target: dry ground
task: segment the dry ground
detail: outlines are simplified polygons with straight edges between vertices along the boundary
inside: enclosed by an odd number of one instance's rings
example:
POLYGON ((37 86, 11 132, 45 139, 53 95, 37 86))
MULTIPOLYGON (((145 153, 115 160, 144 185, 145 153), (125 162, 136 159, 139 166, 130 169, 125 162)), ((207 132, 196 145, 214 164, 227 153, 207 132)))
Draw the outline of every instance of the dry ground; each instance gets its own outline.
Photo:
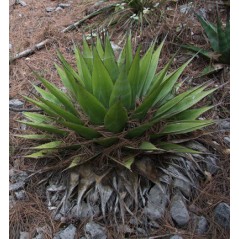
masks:
MULTIPOLYGON (((58 61, 56 55, 56 49, 59 49, 70 62, 74 62, 72 51, 73 43, 80 43, 82 38, 82 31, 89 33, 89 29, 85 28, 91 24, 97 24, 106 17, 97 17, 87 21, 82 27, 67 33, 60 33, 64 28, 82 18, 85 14, 93 11, 92 7, 96 1, 90 0, 76 0, 72 1, 62 0, 43 0, 39 1, 35 0, 25 0, 27 6, 23 7, 10 0, 10 36, 9 36, 12 47, 10 51, 10 57, 46 39, 50 39, 50 43, 41 50, 32 55, 18 59, 10 64, 10 77, 9 81, 10 95, 10 99, 17 98, 24 101, 21 95, 28 95, 32 90, 32 84, 38 83, 34 77, 28 65, 42 74, 48 79, 59 85, 59 80, 53 63, 58 61), (70 3, 71 7, 55 12, 46 13, 46 7, 54 7, 59 3, 70 3)), ((192 205, 196 205, 201 210, 201 214, 205 216, 211 223, 207 237, 200 237, 186 231, 179 231, 187 238, 219 238, 224 239, 229 238, 229 232, 223 230, 220 226, 213 222, 212 211, 216 204, 220 202, 230 203, 230 189, 229 154, 226 145, 223 140, 226 134, 222 132, 218 132, 213 137, 209 136, 205 139, 209 145, 214 140, 221 144, 218 148, 218 153, 222 159, 220 163, 220 171, 209 181, 202 183, 201 190, 193 200, 192 205)), ((163 37, 168 33, 167 41, 163 53, 164 57, 160 64, 162 65, 170 58, 177 48, 173 43, 193 43, 206 48, 209 46, 202 34, 202 29, 199 23, 190 21, 187 16, 183 16, 178 12, 177 4, 174 5, 175 11, 165 15, 162 22, 146 28, 140 38, 136 33, 134 44, 142 43, 146 47, 156 35, 163 37), (186 25, 178 35, 176 29, 182 21, 186 25)), ((45 238, 52 238, 52 235, 65 225, 53 221, 43 202, 44 195, 40 195, 33 192, 30 184, 28 195, 28 201, 24 202, 19 202, 14 208, 10 210, 10 225, 11 237, 14 238, 19 231, 28 231, 38 225, 41 226, 47 224, 49 233, 45 238)), ((14 167, 20 169, 29 169, 34 170, 35 166, 34 162, 25 161, 20 157, 22 149, 25 145, 25 141, 14 137, 13 134, 21 133, 20 124, 14 120, 21 118, 21 112, 10 112, 10 167, 14 167)), ((209 116, 215 119, 230 118, 229 95, 229 83, 216 92, 211 100, 217 106, 209 116)), ((216 74, 207 77, 196 79, 189 84, 196 85, 212 78, 215 85, 221 85, 229 82, 229 69, 228 68, 216 74)), ((196 76, 207 64, 204 59, 198 57, 185 72, 182 78, 188 76, 196 76)), ((166 217, 159 234, 176 233, 176 229, 173 223, 166 217)), ((122 45, 122 36, 125 32, 124 30, 116 27, 113 32, 110 28, 111 38, 116 44, 122 45)), ((209 11, 211 1, 202 1, 197 1, 195 8, 205 7, 209 13, 209 18, 214 19, 215 15, 213 11, 209 11)), ((173 66, 176 67, 189 57, 183 53, 179 53, 173 66)), ((222 17, 225 17, 225 12, 222 7, 222 17)), ((82 225, 78 225, 79 234, 82 228, 82 225)), ((183 3, 189 1, 177 1, 183 3)), ((25 109, 29 105, 25 103, 25 109)))

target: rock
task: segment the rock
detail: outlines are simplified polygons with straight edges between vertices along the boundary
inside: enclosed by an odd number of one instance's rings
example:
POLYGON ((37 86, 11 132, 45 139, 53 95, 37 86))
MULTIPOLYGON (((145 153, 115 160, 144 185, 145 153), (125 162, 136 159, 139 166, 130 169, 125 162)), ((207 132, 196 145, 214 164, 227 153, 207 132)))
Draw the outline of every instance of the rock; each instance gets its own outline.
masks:
POLYGON ((24 7, 28 5, 23 1, 21 0, 17 0, 17 3, 24 7))
POLYGON ((186 206, 184 202, 183 197, 179 194, 175 194, 177 195, 173 196, 172 202, 170 210, 170 212, 172 219, 176 222, 178 226, 183 226, 187 225, 190 219, 190 217, 186 206))
POLYGON ((99 214, 100 210, 99 211, 99 206, 95 205, 90 207, 86 204, 88 203, 83 202, 81 203, 81 207, 78 214, 77 211, 77 206, 74 206, 71 210, 71 214, 74 218, 78 219, 82 219, 93 216, 94 214, 94 216, 98 214, 99 214))
POLYGON ((178 235, 173 235, 175 236, 170 237, 170 239, 184 239, 182 237, 178 235))
POLYGON ((220 120, 222 121, 218 122, 218 126, 220 129, 229 130, 230 130, 230 120, 220 120))
POLYGON ((13 49, 12 48, 12 44, 10 42, 9 44, 9 50, 13 49))
POLYGON ((37 236, 32 239, 45 239, 44 232, 48 231, 47 230, 47 226, 43 226, 45 227, 40 227, 36 228, 36 230, 38 234, 37 236))
POLYGON ((14 108, 22 108, 24 104, 23 102, 17 99, 11 99, 13 100, 9 100, 9 107, 14 108))
POLYGON ((200 8, 196 13, 202 17, 206 19, 206 14, 207 16, 205 8, 200 8))
POLYGON ((230 229, 230 206, 228 204, 224 203, 219 203, 215 209, 214 210, 214 214, 215 220, 218 224, 222 226, 226 229, 230 229))
POLYGON ((20 232, 20 238, 18 239, 30 239, 30 233, 28 232, 20 232))
POLYGON ((23 181, 19 181, 19 182, 12 184, 9 185, 9 191, 16 191, 24 187, 25 186, 25 182, 23 181))
POLYGON ((55 11, 63 10, 63 8, 61 7, 57 7, 56 6, 55 11))
POLYGON ((15 192, 15 197, 16 195, 17 200, 25 200, 26 198, 26 194, 24 190, 20 190, 22 191, 15 192))
POLYGON ((207 219, 203 216, 198 217, 198 215, 196 221, 197 225, 196 223, 196 228, 195 232, 200 235, 201 235, 207 232, 209 224, 208 226, 208 222, 207 219))
POLYGON ((230 145, 230 137, 224 137, 224 142, 228 145, 230 145))
POLYGON ((112 41, 110 42, 112 47, 112 48, 114 52, 117 51, 121 51, 122 49, 123 48, 119 46, 112 41))
POLYGON ((144 213, 152 220, 159 219, 163 217, 164 216, 165 208, 167 204, 168 200, 168 197, 166 193, 165 194, 166 189, 165 188, 164 192, 156 185, 153 187, 152 187, 147 197, 148 199, 146 206, 144 208, 144 213))
POLYGON ((57 7, 65 8, 70 7, 70 4, 65 3, 61 3, 57 5, 59 6, 57 7))
POLYGON ((191 193, 191 188, 190 184, 180 179, 176 179, 178 178, 174 179, 173 187, 176 188, 177 188, 185 195, 183 196, 190 197, 191 193))
POLYGON ((51 12, 55 11, 56 8, 54 7, 47 7, 46 10, 47 12, 51 12))
POLYGON ((205 157, 206 167, 208 172, 213 175, 216 174, 219 169, 218 164, 218 158, 214 157, 216 156, 211 156, 209 155, 205 157))
POLYGON ((9 209, 13 208, 16 202, 14 198, 14 196, 10 195, 9 196, 9 209))
POLYGON ((71 224, 72 225, 70 225, 65 229, 57 233, 56 237, 55 235, 53 239, 74 239, 75 237, 76 232, 76 228, 75 226, 71 224))
POLYGON ((106 233, 106 229, 102 226, 99 226, 101 225, 94 223, 96 222, 90 222, 88 223, 87 223, 85 227, 85 231, 87 235, 86 236, 87 239, 107 239, 106 233))
POLYGON ((192 9, 193 5, 192 7, 192 2, 188 2, 190 3, 182 5, 179 7, 180 12, 184 14, 185 14, 189 13, 192 9))
POLYGON ((169 185, 172 183, 172 178, 168 175, 164 174, 166 175, 164 175, 160 177, 160 181, 169 185))

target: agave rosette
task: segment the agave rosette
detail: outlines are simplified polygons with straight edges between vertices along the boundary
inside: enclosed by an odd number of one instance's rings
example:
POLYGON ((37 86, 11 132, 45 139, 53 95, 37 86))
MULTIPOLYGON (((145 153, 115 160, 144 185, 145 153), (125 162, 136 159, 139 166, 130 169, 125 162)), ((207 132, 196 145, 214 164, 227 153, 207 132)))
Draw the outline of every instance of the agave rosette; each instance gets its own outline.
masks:
POLYGON ((75 54, 77 66, 77 71, 66 61, 62 54, 58 52, 58 56, 63 66, 55 65, 64 86, 67 90, 66 94, 41 76, 36 75, 46 89, 34 86, 39 95, 34 98, 24 97, 29 101, 44 111, 44 114, 26 112, 24 114, 28 121, 21 121, 25 124, 45 132, 41 134, 29 135, 22 135, 22 137, 32 140, 44 140, 44 143, 32 148, 35 152, 25 157, 35 158, 44 157, 62 149, 79 149, 84 146, 95 144, 97 150, 85 160, 78 155, 70 159, 69 169, 86 161, 104 154, 106 158, 114 161, 130 169, 136 155, 142 153, 161 153, 166 151, 184 153, 199 153, 182 145, 166 141, 167 137, 191 132, 212 124, 213 120, 198 120, 199 116, 212 107, 210 106, 191 109, 195 104, 214 91, 216 89, 207 89, 208 83, 198 86, 179 94, 175 94, 175 87, 180 76, 192 59, 187 62, 171 73, 167 73, 174 57, 157 73, 157 69, 160 55, 164 41, 155 49, 155 43, 152 44, 144 55, 140 58, 140 46, 133 56, 130 35, 120 55, 116 60, 109 38, 105 38, 103 45, 98 37, 95 46, 90 47, 84 38, 82 51, 75 46, 75 54), (76 141, 72 144, 67 144, 67 139, 74 133, 76 141), (115 154, 115 150, 120 150, 122 154, 115 154), (111 149, 107 155, 105 149, 111 149))

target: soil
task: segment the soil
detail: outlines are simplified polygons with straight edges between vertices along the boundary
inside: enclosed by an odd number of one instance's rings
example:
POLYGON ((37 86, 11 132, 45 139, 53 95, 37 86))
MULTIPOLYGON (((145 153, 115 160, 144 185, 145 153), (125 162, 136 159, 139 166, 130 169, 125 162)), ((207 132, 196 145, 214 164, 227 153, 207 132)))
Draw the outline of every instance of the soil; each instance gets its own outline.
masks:
MULTIPOLYGON (((82 34, 89 34, 94 26, 100 26, 105 20, 107 15, 101 15, 91 18, 74 30, 65 33, 61 30, 100 8, 91 0, 40 0, 24 0, 27 5, 23 7, 12 0, 9 5, 10 13, 10 24, 9 37, 12 47, 9 51, 10 58, 23 51, 47 39, 51 41, 41 49, 28 56, 17 59, 10 63, 9 84, 10 99, 18 99, 24 102, 24 108, 31 107, 21 95, 29 95, 33 90, 32 84, 40 84, 33 75, 32 69, 38 72, 61 88, 61 84, 53 63, 59 63, 57 57, 56 50, 60 50, 67 60, 74 65, 73 47, 74 43, 81 45, 82 34), (55 7, 60 3, 69 3, 70 6, 58 11, 47 12, 46 7, 55 7)), ((160 23, 153 21, 151 25, 144 28, 141 34, 138 29, 133 29, 133 48, 141 43, 144 50, 156 36, 162 39, 168 33, 167 39, 162 53, 164 57, 160 63, 159 68, 169 60, 178 48, 175 44, 193 44, 208 49, 210 46, 205 37, 199 22, 190 20, 188 15, 180 13, 178 6, 190 2, 178 0, 171 3, 172 10, 163 15, 160 23), (178 34, 177 29, 183 23, 184 25, 178 34)), ((204 141, 210 145, 215 140, 219 145, 217 149, 221 159, 219 172, 214 176, 201 184, 201 189, 191 203, 199 208, 201 214, 205 216, 211 225, 206 235, 202 236, 197 236, 182 229, 180 233, 187 238, 219 238, 224 239, 229 238, 229 231, 223 229, 213 221, 213 210, 218 203, 223 202, 230 204, 230 176, 229 147, 224 141, 224 137, 229 136, 229 132, 217 130, 215 134, 206 136, 204 141)), ((47 224, 49 228, 46 238, 50 238, 63 227, 65 223, 55 222, 52 218, 43 201, 44 195, 39 195, 40 189, 35 193, 32 186, 36 183, 36 179, 30 183, 28 192, 28 201, 19 203, 14 207, 10 209, 10 231, 26 231, 30 228, 47 224)), ((219 72, 200 78, 196 77, 209 62, 198 56, 185 71, 181 79, 182 80, 189 76, 196 78, 186 83, 183 88, 197 85, 210 80, 213 86, 221 86, 209 101, 215 105, 214 110, 205 116, 218 120, 230 118, 230 67, 226 66, 219 72)), ((37 164, 24 159, 20 156, 24 148, 28 146, 25 140, 19 139, 13 135, 22 133, 21 124, 15 120, 22 119, 22 112, 10 111, 10 168, 14 167, 19 170, 29 170, 33 172, 37 164)), ((116 25, 108 28, 112 41, 119 46, 123 46, 123 37, 128 29, 116 25)), ((201 0, 193 5, 194 10, 203 9, 207 12, 208 20, 215 20, 215 6, 212 1, 205 1, 201 0)), ((174 234, 177 230, 172 221, 166 216, 162 224, 163 230, 160 234, 174 234)), ((177 67, 189 58, 188 53, 180 51, 175 58, 173 68, 177 67)), ((226 20, 227 7, 220 3, 219 8, 220 17, 226 20)), ((117 1, 108 1, 99 7, 108 5, 117 1)), ((84 223, 77 225, 80 232, 84 223)), ((13 232, 12 238, 18 238, 13 232)))

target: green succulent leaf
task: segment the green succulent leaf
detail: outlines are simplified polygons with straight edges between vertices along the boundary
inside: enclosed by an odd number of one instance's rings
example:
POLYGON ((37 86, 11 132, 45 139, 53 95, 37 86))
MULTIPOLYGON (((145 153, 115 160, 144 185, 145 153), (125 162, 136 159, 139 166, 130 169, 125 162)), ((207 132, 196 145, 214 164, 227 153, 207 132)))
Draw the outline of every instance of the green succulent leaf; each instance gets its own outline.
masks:
POLYGON ((129 72, 128 76, 128 80, 130 84, 131 92, 131 100, 132 104, 131 104, 134 109, 135 107, 136 97, 138 93, 139 86, 140 80, 139 76, 140 58, 140 52, 141 48, 139 47, 135 55, 131 66, 129 72))
POLYGON ((212 47, 214 51, 219 52, 219 51, 218 34, 217 29, 210 23, 204 20, 201 16, 197 14, 197 17, 203 28, 210 42, 211 46, 212 47))
POLYGON ((33 85, 33 86, 38 93, 45 99, 55 103, 61 105, 61 103, 54 95, 49 92, 46 91, 39 87, 35 85, 33 85))
POLYGON ((131 89, 130 84, 127 78, 126 70, 125 66, 121 71, 121 72, 118 78, 115 83, 110 97, 110 101, 109 103, 110 107, 117 102, 120 101, 125 108, 129 109, 131 105, 131 89))
POLYGON ((52 138, 52 136, 44 134, 33 134, 31 135, 16 135, 14 136, 27 139, 34 140, 48 140, 52 138))
POLYGON ((119 101, 112 105, 108 111, 105 116, 104 121, 105 128, 114 133, 118 133, 122 131, 124 128, 128 120, 127 110, 123 107, 121 102, 119 101))
POLYGON ((148 74, 147 74, 146 78, 142 91, 142 96, 143 96, 147 93, 149 88, 150 88, 151 84, 156 72, 159 60, 159 58, 163 45, 165 41, 165 39, 164 39, 157 49, 153 54, 149 65, 150 66, 148 70, 148 74))
POLYGON ((30 147, 33 149, 55 149, 59 148, 62 144, 62 141, 51 141, 53 142, 43 144, 35 147, 30 147))
MULTIPOLYGON (((188 133, 202 128, 210 125, 214 123, 213 122, 212 120, 185 120, 181 121, 169 123, 165 126, 158 136, 164 135, 167 134, 173 134, 171 135, 179 134, 188 133)), ((154 138, 154 135, 151 137, 154 138)))
POLYGON ((178 144, 176 144, 165 142, 161 142, 159 145, 160 148, 166 151, 171 152, 182 153, 186 153, 199 154, 200 152, 186 147, 178 144))
POLYGON ((78 115, 78 113, 76 109, 75 109, 73 104, 66 94, 64 93, 55 86, 36 73, 36 74, 38 78, 47 89, 65 106, 66 110, 67 109, 73 114, 78 115))
POLYGON ((52 119, 47 116, 41 114, 30 112, 24 112, 23 114, 27 119, 32 121, 33 122, 38 123, 49 122, 47 123, 52 122, 53 119, 52 119))
POLYGON ((173 116, 174 119, 179 120, 194 120, 196 119, 204 113, 214 107, 212 106, 206 106, 201 108, 195 109, 186 110, 178 114, 173 116))
POLYGON ((47 156, 48 156, 54 152, 55 152, 55 150, 49 149, 47 150, 41 150, 32 154, 24 156, 26 157, 24 158, 33 158, 37 159, 39 158, 43 158, 47 156))
POLYGON ((61 135, 65 135, 68 133, 64 130, 62 130, 57 127, 47 124, 39 123, 35 123, 23 121, 18 121, 24 124, 32 127, 38 129, 49 132, 50 133, 52 133, 61 135))
POLYGON ((82 55, 77 47, 75 45, 75 50, 74 48, 76 60, 77 64, 78 72, 80 76, 84 82, 85 88, 91 93, 93 92, 92 85, 92 81, 91 74, 87 65, 82 55))
POLYGON ((102 135, 99 132, 92 128, 87 127, 77 124, 69 122, 61 121, 58 122, 60 123, 66 127, 74 131, 80 135, 81 136, 87 139, 92 139, 100 137, 102 135))
POLYGON ((83 38, 83 57, 91 73, 93 72, 93 55, 91 50, 84 36, 83 38))
POLYGON ((39 100, 40 100, 46 105, 50 108, 60 116, 66 120, 70 122, 78 124, 82 124, 83 122, 78 118, 80 117, 78 117, 66 110, 65 110, 61 107, 54 103, 40 98, 39 100))
POLYGON ((103 60, 105 66, 108 71, 111 78, 113 82, 115 82, 118 76, 119 72, 118 66, 115 59, 114 52, 113 50, 108 36, 107 36, 105 40, 105 52, 103 60))
POLYGON ((94 51, 94 65, 92 77, 93 91, 94 96, 107 108, 109 107, 109 101, 110 97, 113 87, 113 83, 111 78, 108 72, 99 56, 95 48, 94 51))
POLYGON ((57 54, 61 62, 65 68, 70 74, 73 78, 77 80, 79 84, 80 83, 82 85, 84 85, 84 83, 80 76, 65 59, 63 55, 58 51, 57 54))
POLYGON ((78 102, 84 111, 88 116, 89 117, 91 122, 95 124, 101 124, 104 122, 104 118, 106 113, 106 109, 105 108, 95 96, 90 93, 81 86, 78 86, 78 91, 77 98, 78 102))

